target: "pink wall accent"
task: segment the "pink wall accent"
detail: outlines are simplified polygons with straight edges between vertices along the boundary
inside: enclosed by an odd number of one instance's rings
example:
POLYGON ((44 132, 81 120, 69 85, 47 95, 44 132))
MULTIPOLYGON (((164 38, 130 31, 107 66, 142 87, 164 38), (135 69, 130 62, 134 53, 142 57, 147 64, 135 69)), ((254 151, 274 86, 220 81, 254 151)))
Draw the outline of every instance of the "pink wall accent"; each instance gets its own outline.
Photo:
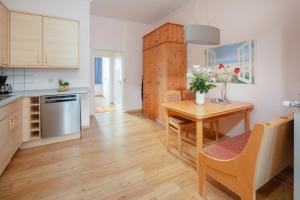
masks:
MULTIPOLYGON (((300 68, 299 64, 300 58, 300 14, 296 8, 300 8, 300 2, 296 0, 201 0, 198 1, 199 8, 198 12, 200 24, 208 24, 221 28, 221 43, 225 44, 254 39, 256 44, 255 53, 255 85, 247 85, 229 84, 228 89, 228 97, 231 99, 255 103, 255 109, 251 116, 252 125, 258 121, 267 121, 291 111, 286 109, 281 106, 282 101, 286 99, 300 99, 300 68)), ((172 13, 172 14, 156 23, 155 26, 159 25, 167 21, 184 24, 189 23, 195 23, 194 15, 195 11, 194 0, 190 2, 172 13)), ((205 46, 188 45, 188 67, 190 68, 195 64, 205 65, 205 57, 204 52, 205 46)), ((230 133, 232 136, 242 130, 243 123, 239 123, 230 133)), ((212 96, 220 96, 220 86, 209 94, 212 96)), ((221 123, 221 128, 225 129, 225 125, 221 123)))

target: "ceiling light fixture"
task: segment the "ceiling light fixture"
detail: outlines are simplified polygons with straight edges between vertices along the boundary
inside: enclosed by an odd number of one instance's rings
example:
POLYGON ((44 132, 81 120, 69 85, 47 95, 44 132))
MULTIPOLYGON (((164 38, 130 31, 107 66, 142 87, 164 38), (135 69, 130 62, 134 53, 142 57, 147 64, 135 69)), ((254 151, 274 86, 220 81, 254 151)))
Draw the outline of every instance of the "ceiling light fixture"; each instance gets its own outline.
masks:
POLYGON ((220 29, 212 26, 206 25, 202 25, 198 24, 198 20, 197 13, 198 12, 196 0, 195 1, 195 18, 196 23, 194 24, 189 24, 185 25, 184 31, 185 33, 185 39, 186 43, 202 45, 216 45, 220 44, 220 29))

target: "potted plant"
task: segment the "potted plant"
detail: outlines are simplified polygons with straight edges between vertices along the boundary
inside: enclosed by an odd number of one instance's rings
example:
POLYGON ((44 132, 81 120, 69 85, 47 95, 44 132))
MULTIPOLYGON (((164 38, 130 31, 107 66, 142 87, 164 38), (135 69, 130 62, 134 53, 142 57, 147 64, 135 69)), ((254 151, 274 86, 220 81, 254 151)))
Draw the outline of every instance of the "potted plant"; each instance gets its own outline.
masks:
POLYGON ((208 70, 204 70, 201 72, 197 72, 192 75, 194 76, 191 83, 190 84, 190 90, 194 91, 196 94, 196 103, 199 104, 204 104, 205 100, 205 94, 209 92, 208 91, 217 86, 211 83, 212 79, 208 70))
POLYGON ((59 82, 59 86, 58 91, 62 92, 70 90, 69 89, 69 85, 71 85, 67 82, 64 82, 64 81, 60 79, 59 82))

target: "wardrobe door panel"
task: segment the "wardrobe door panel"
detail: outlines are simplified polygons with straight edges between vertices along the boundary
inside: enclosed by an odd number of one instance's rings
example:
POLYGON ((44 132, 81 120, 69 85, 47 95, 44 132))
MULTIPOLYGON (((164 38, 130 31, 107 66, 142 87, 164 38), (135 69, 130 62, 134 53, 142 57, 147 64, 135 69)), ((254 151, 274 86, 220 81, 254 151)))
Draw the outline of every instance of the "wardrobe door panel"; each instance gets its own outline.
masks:
POLYGON ((167 49, 168 47, 168 59, 167 75, 168 79, 167 84, 167 89, 169 90, 173 89, 178 90, 186 88, 186 46, 182 44, 169 43, 167 49))

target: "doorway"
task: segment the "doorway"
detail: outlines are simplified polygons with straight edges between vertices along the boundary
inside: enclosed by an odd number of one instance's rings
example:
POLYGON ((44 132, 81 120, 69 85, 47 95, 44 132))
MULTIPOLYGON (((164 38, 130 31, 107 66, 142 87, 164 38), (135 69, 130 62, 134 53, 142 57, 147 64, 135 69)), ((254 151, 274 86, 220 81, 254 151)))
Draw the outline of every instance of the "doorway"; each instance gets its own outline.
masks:
POLYGON ((104 51, 96 50, 95 55, 95 84, 94 89, 95 95, 94 100, 95 98, 95 112, 98 113, 120 111, 122 111, 123 107, 123 56, 122 52, 110 51, 104 51))

